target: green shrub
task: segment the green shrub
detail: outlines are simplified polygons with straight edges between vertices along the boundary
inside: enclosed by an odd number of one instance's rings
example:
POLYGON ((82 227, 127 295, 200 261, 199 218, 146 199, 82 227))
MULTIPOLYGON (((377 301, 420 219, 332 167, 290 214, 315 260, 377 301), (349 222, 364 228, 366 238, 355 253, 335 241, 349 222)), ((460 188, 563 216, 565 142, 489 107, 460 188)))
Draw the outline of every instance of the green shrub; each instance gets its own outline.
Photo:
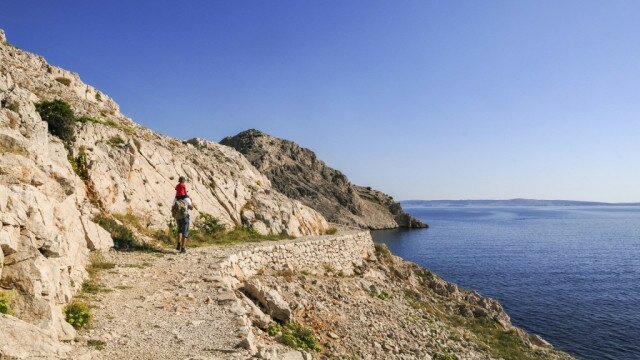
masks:
POLYGON ((278 324, 274 324, 276 325, 269 326, 267 330, 268 335, 271 336, 275 336, 279 334, 282 330, 282 327, 278 324))
POLYGON ((319 351, 320 348, 312 332, 300 324, 291 322, 293 323, 288 323, 281 328, 281 334, 280 340, 283 344, 296 349, 308 351, 319 351))
POLYGON ((390 298, 390 296, 387 292, 383 290, 377 296, 378 298, 382 300, 386 300, 390 298))
POLYGON ((118 135, 117 135, 108 139, 107 142, 109 145, 117 147, 121 146, 125 144, 125 140, 123 139, 118 135))
POLYGON ((75 119, 73 111, 69 105, 62 100, 57 99, 52 101, 44 101, 36 104, 36 108, 42 119, 48 123, 48 132, 61 139, 68 148, 70 148, 71 144, 75 139, 75 119))
POLYGON ((437 353, 433 355, 433 360, 458 360, 457 356, 453 354, 446 352, 444 353, 437 353))
POLYGON ((218 219, 207 213, 201 212, 198 217, 194 224, 197 229, 201 231, 204 235, 211 236, 217 236, 221 234, 225 231, 225 225, 220 223, 218 219))
POLYGON ((333 235, 337 233, 338 231, 339 230, 335 227, 329 227, 325 232, 326 235, 333 235))
POLYGON ((97 101, 101 101, 102 97, 100 92, 96 92, 95 97, 95 98, 97 101))
POLYGON ((103 350, 106 345, 106 344, 104 341, 95 339, 91 339, 87 341, 87 345, 91 347, 93 347, 98 350, 103 350))
POLYGON ((89 307, 86 303, 76 300, 67 305, 64 310, 65 320, 76 329, 80 329, 86 326, 90 323, 92 317, 90 311, 89 307))
POLYGON ((102 215, 97 215, 93 220, 110 233, 113 239, 115 249, 123 251, 159 251, 155 247, 150 244, 140 241, 129 228, 124 225, 120 224, 112 218, 102 215))
POLYGON ((86 152, 86 148, 83 144, 80 148, 78 152, 78 156, 74 157, 72 155, 68 155, 67 159, 71 165, 75 173, 84 181, 89 180, 88 165, 88 160, 86 152))
POLYGON ((82 293, 89 294, 96 294, 100 292, 105 292, 107 291, 97 280, 93 279, 88 279, 83 282, 82 287, 81 289, 82 293))
POLYGON ((10 304, 12 300, 12 296, 11 292, 7 291, 0 291, 0 313, 3 314, 9 314, 9 315, 13 314, 13 312, 10 306, 10 304))

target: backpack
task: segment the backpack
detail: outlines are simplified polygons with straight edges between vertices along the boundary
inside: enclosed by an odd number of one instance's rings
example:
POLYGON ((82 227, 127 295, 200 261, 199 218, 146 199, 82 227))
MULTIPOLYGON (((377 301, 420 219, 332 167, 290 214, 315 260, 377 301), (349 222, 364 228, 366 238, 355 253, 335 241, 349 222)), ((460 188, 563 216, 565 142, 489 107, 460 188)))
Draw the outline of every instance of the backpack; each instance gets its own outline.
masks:
POLYGON ((185 201, 183 200, 176 200, 173 205, 171 210, 173 218, 177 220, 181 220, 187 217, 187 206, 185 201))

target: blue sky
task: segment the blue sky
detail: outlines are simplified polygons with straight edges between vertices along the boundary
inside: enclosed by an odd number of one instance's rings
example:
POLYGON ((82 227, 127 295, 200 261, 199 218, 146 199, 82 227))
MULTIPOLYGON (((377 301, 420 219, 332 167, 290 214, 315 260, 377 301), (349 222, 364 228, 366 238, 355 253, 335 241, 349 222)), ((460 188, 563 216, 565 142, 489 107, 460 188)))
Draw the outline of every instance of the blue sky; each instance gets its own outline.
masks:
POLYGON ((296 142, 315 151, 325 162, 345 172, 354 183, 373 186, 400 199, 472 199, 517 197, 612 201, 640 201, 640 4, 636 1, 235 1, 23 1, 5 1, 0 12, 0 24, 12 44, 43 56, 51 63, 79 73, 84 81, 104 90, 121 105, 122 112, 149 128, 180 138, 203 137, 214 141, 252 127, 296 142))

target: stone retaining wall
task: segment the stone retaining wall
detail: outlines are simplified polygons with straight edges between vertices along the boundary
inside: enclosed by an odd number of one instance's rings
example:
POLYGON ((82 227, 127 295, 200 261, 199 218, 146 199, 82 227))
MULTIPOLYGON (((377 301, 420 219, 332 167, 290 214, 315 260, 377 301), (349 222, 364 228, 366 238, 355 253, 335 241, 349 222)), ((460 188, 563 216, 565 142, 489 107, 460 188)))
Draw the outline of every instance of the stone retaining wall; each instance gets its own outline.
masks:
POLYGON ((240 251, 231 255, 225 260, 220 263, 220 272, 223 277, 240 281, 248 278, 265 269, 282 270, 286 268, 291 268, 299 271, 324 272, 328 269, 338 272, 342 272, 346 275, 351 275, 355 266, 361 264, 364 259, 374 256, 374 245, 369 231, 352 231, 332 236, 325 236, 309 237, 281 242, 276 244, 256 246, 250 249, 240 251))

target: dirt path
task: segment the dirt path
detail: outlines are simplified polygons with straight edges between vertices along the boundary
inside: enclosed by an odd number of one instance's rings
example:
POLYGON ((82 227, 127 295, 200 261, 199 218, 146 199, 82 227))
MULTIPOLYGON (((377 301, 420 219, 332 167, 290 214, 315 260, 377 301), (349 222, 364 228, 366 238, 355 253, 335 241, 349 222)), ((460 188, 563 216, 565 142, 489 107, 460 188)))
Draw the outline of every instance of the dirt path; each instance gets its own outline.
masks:
POLYGON ((191 249, 185 254, 170 253, 164 254, 111 252, 105 255, 106 260, 115 263, 116 267, 101 274, 100 281, 106 290, 91 297, 89 302, 93 307, 94 320, 90 329, 81 331, 77 348, 78 354, 91 350, 91 358, 98 359, 244 359, 250 355, 247 351, 237 347, 240 340, 234 329, 242 328, 242 309, 233 293, 222 282, 218 269, 220 260, 233 249, 208 247, 191 249))

